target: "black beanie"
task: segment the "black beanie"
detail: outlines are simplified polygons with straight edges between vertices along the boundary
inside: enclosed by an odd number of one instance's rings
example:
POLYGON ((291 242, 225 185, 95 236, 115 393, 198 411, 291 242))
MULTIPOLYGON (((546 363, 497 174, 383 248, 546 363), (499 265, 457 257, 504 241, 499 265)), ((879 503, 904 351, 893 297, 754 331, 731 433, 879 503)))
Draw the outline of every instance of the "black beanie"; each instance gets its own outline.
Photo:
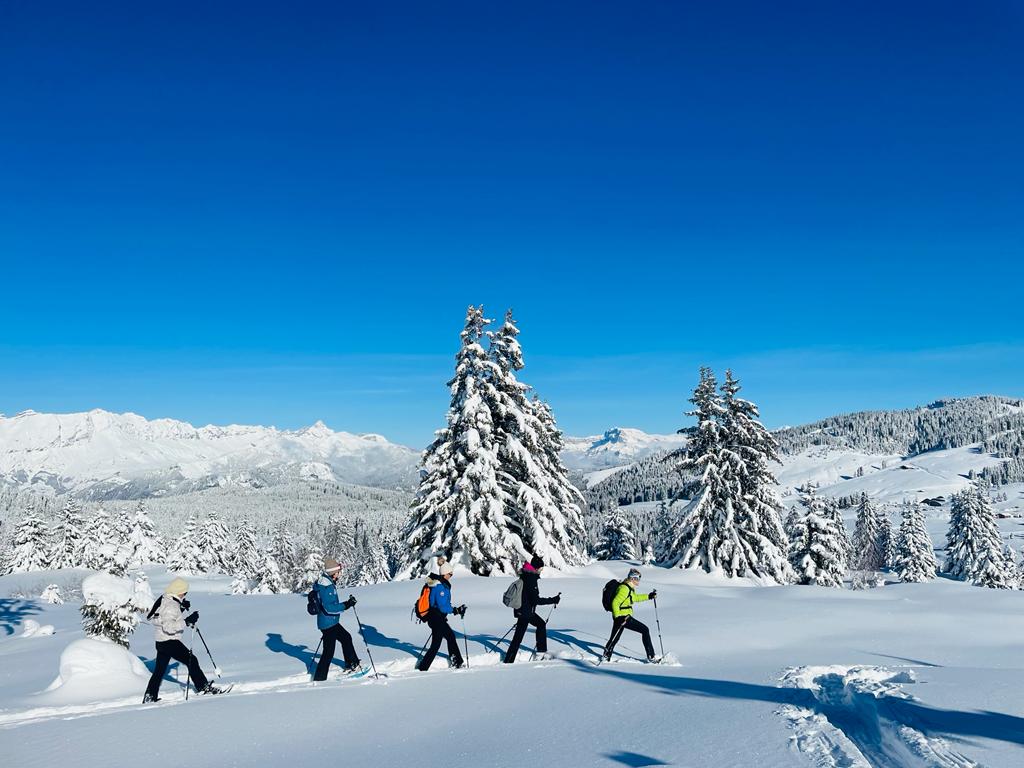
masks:
POLYGON ((530 563, 533 568, 538 569, 544 567, 545 565, 544 559, 537 555, 534 555, 531 560, 530 563))

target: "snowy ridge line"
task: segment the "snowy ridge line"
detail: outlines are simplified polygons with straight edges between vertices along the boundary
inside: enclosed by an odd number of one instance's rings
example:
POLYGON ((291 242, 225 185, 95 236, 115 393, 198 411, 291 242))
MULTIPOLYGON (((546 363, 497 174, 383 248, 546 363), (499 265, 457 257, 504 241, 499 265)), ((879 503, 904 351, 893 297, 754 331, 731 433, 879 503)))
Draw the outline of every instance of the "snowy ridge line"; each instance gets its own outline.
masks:
MULTIPOLYGON (((338 686, 386 684, 392 680, 426 679, 440 673, 461 675, 487 669, 495 671, 502 667, 503 653, 482 653, 470 656, 468 669, 451 670, 441 663, 436 663, 432 670, 424 673, 415 670, 415 659, 396 660, 378 665, 379 678, 374 678, 372 674, 351 679, 343 675, 312 685, 309 674, 298 674, 269 680, 235 683, 230 694, 225 695, 225 699, 271 692, 278 693, 332 689, 338 686)), ((115 712, 186 704, 183 695, 172 689, 157 703, 141 704, 142 691, 136 696, 82 704, 45 706, 22 710, 0 710, 0 730, 55 719, 74 719, 101 715, 115 712)), ((568 662, 584 660, 587 655, 573 651, 559 651, 551 658, 530 661, 531 651, 523 650, 517 657, 516 664, 531 667, 569 667, 568 662)), ((196 696, 195 701, 212 698, 196 696)), ((673 662, 665 662, 669 666, 673 666, 673 662)), ((439 655, 438 662, 444 661, 439 655)))
POLYGON ((951 749, 944 739, 927 736, 903 720, 899 702, 915 700, 901 686, 917 682, 911 670, 895 672, 884 667, 866 666, 808 666, 791 668, 780 678, 784 686, 809 692, 815 701, 812 707, 786 704, 779 711, 793 731, 792 744, 797 751, 808 756, 818 768, 980 768, 979 764, 951 749))

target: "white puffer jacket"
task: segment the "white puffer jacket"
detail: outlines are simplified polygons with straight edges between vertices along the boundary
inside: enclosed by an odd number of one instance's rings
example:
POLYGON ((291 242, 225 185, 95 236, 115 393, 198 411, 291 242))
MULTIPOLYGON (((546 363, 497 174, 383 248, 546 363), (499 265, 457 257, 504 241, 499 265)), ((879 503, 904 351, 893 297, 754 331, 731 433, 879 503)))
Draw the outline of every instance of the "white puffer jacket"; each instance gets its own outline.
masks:
POLYGON ((153 621, 156 642, 163 642, 171 640, 180 640, 185 628, 185 614, 180 602, 177 597, 165 594, 162 598, 160 607, 153 621))

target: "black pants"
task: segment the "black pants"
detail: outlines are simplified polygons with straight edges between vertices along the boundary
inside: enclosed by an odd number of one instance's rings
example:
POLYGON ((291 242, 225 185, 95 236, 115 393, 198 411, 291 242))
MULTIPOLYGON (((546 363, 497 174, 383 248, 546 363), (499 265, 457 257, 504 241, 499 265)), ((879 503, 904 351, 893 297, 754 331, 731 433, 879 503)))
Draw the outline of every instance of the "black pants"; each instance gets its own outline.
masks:
POLYGON ((417 668, 422 671, 427 671, 433 662, 440 647, 442 640, 446 640, 450 664, 461 664, 463 661, 455 633, 447 622, 447 616, 431 612, 428 616, 427 621, 432 633, 431 641, 428 649, 417 668))
POLYGON ((148 684, 146 693, 153 698, 157 698, 161 682, 171 659, 187 665, 190 677, 197 691, 203 690, 208 682, 196 659, 182 642, 178 640, 170 640, 155 643, 157 654, 153 673, 148 684))
POLYGON ((351 636, 340 623, 322 631, 322 652, 314 676, 314 681, 321 681, 326 680, 329 669, 334 657, 336 642, 340 640, 342 647, 343 656, 346 668, 354 667, 360 660, 356 654, 351 636))
POLYGON ((648 658, 654 657, 655 653, 649 629, 646 625, 630 616, 616 618, 613 622, 612 632, 604 651, 608 656, 614 649, 615 645, 620 638, 623 631, 627 629, 637 632, 641 634, 646 654, 648 658))
POLYGON ((536 649, 538 653, 545 653, 547 648, 546 623, 535 611, 527 615, 518 615, 516 625, 509 648, 504 659, 504 663, 513 663, 526 632, 527 626, 531 624, 536 627, 536 649))

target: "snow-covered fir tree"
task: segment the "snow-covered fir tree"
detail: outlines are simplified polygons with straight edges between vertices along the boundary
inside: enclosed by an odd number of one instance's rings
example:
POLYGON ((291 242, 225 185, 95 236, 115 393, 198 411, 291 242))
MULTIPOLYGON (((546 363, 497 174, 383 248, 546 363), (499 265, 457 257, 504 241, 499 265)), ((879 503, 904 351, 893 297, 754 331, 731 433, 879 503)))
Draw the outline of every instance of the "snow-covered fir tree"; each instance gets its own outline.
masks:
POLYGON ((149 563, 159 563, 163 561, 165 554, 163 545, 148 514, 144 500, 139 500, 130 516, 127 534, 128 566, 133 569, 149 563))
POLYGON ((289 592, 289 586, 284 577, 277 561, 272 554, 268 552, 263 555, 261 566, 254 586, 251 591, 257 594, 278 594, 289 592))
POLYGON ((12 546, 6 565, 7 572, 15 573, 45 570, 51 568, 50 551, 47 524, 33 511, 28 511, 13 532, 12 546))
POLYGON ((99 573, 86 578, 82 585, 83 603, 80 609, 86 634, 95 637, 104 637, 128 649, 130 636, 138 624, 138 610, 136 593, 132 581, 106 573, 99 573))
POLYGON ((383 583, 390 581, 392 576, 386 550, 379 534, 365 537, 361 549, 362 553, 350 583, 354 586, 369 585, 383 583))
POLYGON ((435 552, 450 552, 454 562, 465 566, 478 575, 511 574, 529 554, 523 545, 518 523, 506 517, 507 497, 498 479, 499 467, 491 409, 486 399, 487 389, 496 367, 480 344, 488 322, 481 307, 468 308, 453 379, 449 383, 451 398, 445 427, 437 432, 435 438, 422 457, 421 479, 404 534, 410 557, 409 576, 418 576, 428 572, 435 552))
POLYGON ((239 585, 238 591, 232 590, 237 594, 248 592, 257 576, 259 568, 263 561, 263 554, 257 542, 255 532, 248 519, 242 519, 237 526, 234 533, 234 545, 230 558, 231 572, 239 585))
POLYGON ((628 521, 619 508, 617 507, 610 510, 605 519, 601 534, 596 544, 595 555, 599 560, 636 560, 639 555, 634 535, 630 529, 628 521))
POLYGON ((118 541, 115 537, 109 514, 101 504, 88 519, 85 525, 85 542, 83 550, 84 565, 89 568, 100 570, 108 570, 112 567, 116 554, 118 541))
POLYGON ((883 552, 884 569, 892 567, 895 561, 898 537, 898 531, 894 530, 886 507, 878 508, 879 531, 880 545, 883 552))
POLYGON ((189 516, 183 528, 181 533, 169 548, 166 564, 170 572, 187 574, 196 573, 203 573, 203 558, 198 547, 197 534, 197 524, 194 516, 189 516))
POLYGON ((43 591, 38 598, 45 603, 55 605, 61 605, 65 603, 59 585, 55 584, 49 584, 43 591))
POLYGON ((831 497, 819 497, 824 509, 824 514, 832 521, 836 535, 841 545, 844 557, 844 568, 848 568, 852 557, 853 547, 849 534, 842 516, 841 508, 837 500, 831 497))
POLYGON ((853 569, 867 571, 878 571, 883 569, 887 566, 886 555, 886 544, 883 538, 881 515, 866 493, 862 493, 857 509, 857 515, 852 545, 853 550, 851 564, 853 569))
POLYGON ((51 530, 51 559, 53 568, 70 568, 83 567, 85 563, 86 536, 83 529, 85 525, 80 504, 68 494, 62 507, 58 520, 51 530))
POLYGON ((1017 582, 1013 565, 1005 560, 1002 542, 991 507, 987 492, 976 484, 972 484, 952 497, 944 571, 953 577, 980 586, 992 588, 1013 588, 1017 582))
POLYGON ((232 549, 230 536, 227 526, 219 517, 216 511, 210 511, 206 518, 198 528, 196 535, 196 548, 198 552, 198 566, 201 572, 207 573, 211 572, 230 573, 232 569, 231 556, 232 549))
POLYGON ((841 587, 847 571, 845 550, 834 519, 828 514, 824 500, 817 495, 815 487, 809 483, 798 489, 801 511, 790 518, 791 536, 789 558, 798 582, 802 584, 832 587, 841 587))
POLYGON ((936 578, 937 565, 932 541, 927 531, 924 516, 920 504, 915 501, 905 501, 902 508, 902 518, 897 539, 896 552, 893 565, 902 582, 924 582, 936 578))
POLYGON ((491 413, 494 445, 498 462, 497 477, 503 493, 507 523, 511 531, 520 537, 522 550, 543 555, 550 566, 557 568, 584 563, 581 545, 584 537, 581 510, 585 503, 581 493, 570 483, 556 447, 561 441, 550 407, 538 399, 528 398, 530 387, 516 378, 524 366, 518 328, 510 309, 500 330, 485 333, 489 341, 488 358, 492 364, 487 370, 481 394, 491 413))
POLYGON ((776 449, 771 437, 758 421, 756 406, 736 397, 739 385, 729 372, 721 397, 714 374, 709 368, 701 368, 699 382, 690 400, 695 408, 686 414, 697 419, 697 425, 687 430, 690 440, 679 463, 680 473, 697 473, 699 477, 697 494, 679 518, 668 548, 667 564, 684 568, 698 567, 709 572, 721 569, 728 576, 752 576, 783 583, 791 579, 791 571, 781 548, 783 536, 769 463, 776 458, 776 449))
POLYGON ((323 566, 325 555, 315 549, 309 549, 306 553, 302 561, 296 578, 293 587, 293 591, 301 593, 308 592, 319 577, 323 570, 323 566))
POLYGON ((296 546, 294 538, 285 520, 281 520, 276 524, 271 544, 270 553, 277 566, 283 586, 280 591, 289 591, 291 584, 295 581, 297 568, 296 555, 296 546))

